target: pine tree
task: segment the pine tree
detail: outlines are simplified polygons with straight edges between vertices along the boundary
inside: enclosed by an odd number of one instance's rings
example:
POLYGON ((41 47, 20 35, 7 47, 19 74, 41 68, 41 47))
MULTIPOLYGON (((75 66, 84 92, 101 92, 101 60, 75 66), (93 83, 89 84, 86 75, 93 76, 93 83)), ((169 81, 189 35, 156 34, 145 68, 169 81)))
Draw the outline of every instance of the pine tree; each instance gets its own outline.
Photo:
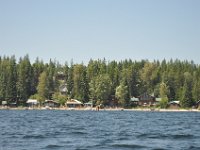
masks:
POLYGON ((6 89, 7 83, 6 85, 7 81, 6 69, 7 67, 6 63, 6 59, 4 56, 3 61, 2 59, 0 66, 1 64, 0 69, 0 96, 1 100, 5 100, 6 98, 6 89))
POLYGON ((119 102, 118 100, 119 105, 123 107, 127 107, 128 105, 128 101, 130 98, 129 99, 128 86, 124 84, 126 83, 124 82, 122 82, 116 89, 115 97, 116 96, 118 98, 119 102))
POLYGON ((107 74, 103 74, 98 76, 90 82, 90 91, 91 97, 95 98, 97 100, 97 104, 101 104, 101 103, 105 105, 109 103, 109 100, 111 96, 111 80, 107 74))
POLYGON ((169 94, 169 88, 163 81, 160 85, 160 90, 159 88, 161 100, 160 103, 160 107, 163 108, 167 108, 168 103, 168 99, 167 95, 169 94))
POLYGON ((40 104, 46 99, 48 98, 48 88, 47 75, 45 71, 41 73, 39 77, 39 83, 37 87, 37 90, 39 98, 40 104))
POLYGON ((48 94, 47 98, 50 99, 51 99, 53 94, 55 90, 55 84, 54 80, 55 74, 55 63, 54 63, 50 60, 46 73, 47 77, 47 84, 48 94))
POLYGON ((197 71, 194 71, 193 75, 193 79, 192 83, 193 81, 192 92, 192 97, 194 102, 198 102, 196 101, 200 100, 200 91, 199 93, 200 89, 200 80, 199 75, 197 71))
POLYGON ((15 58, 14 56, 10 58, 9 63, 7 67, 7 80, 6 93, 6 97, 11 100, 14 100, 14 102, 17 98, 16 86, 17 78, 17 74, 16 65, 15 58))
POLYGON ((19 63, 18 66, 17 73, 18 71, 18 76, 17 87, 18 97, 25 102, 30 96, 31 94, 32 96, 31 89, 32 74, 31 69, 32 71, 31 67, 32 67, 30 63, 29 57, 27 54, 23 59, 21 58, 19 63))
POLYGON ((191 92, 189 87, 187 81, 185 81, 184 86, 182 88, 182 92, 181 99, 180 103, 183 108, 190 108, 193 104, 192 97, 191 96, 191 92))
POLYGON ((39 60, 39 58, 36 58, 36 59, 32 66, 32 74, 31 89, 31 94, 33 95, 37 93, 37 86, 39 81, 38 80, 40 75, 44 70, 44 65, 43 61, 39 60))
POLYGON ((84 65, 82 64, 80 65, 76 65, 74 66, 73 75, 73 84, 74 82, 73 92, 74 98, 78 99, 84 102, 87 101, 88 101, 89 97, 88 82, 86 74, 86 70, 84 65))

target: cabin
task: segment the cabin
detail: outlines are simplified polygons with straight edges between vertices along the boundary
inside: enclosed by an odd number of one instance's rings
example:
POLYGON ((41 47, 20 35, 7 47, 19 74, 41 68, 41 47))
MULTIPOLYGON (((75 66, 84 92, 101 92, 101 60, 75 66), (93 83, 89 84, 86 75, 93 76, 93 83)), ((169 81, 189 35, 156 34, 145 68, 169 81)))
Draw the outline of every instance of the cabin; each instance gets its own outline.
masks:
POLYGON ((79 108, 83 107, 83 103, 75 99, 70 99, 72 100, 69 100, 65 103, 66 107, 71 108, 79 108))
POLYGON ((2 106, 7 106, 8 105, 7 101, 2 101, 2 106))
POLYGON ((171 109, 179 109, 180 107, 180 102, 178 101, 170 101, 168 104, 168 108, 171 109))
POLYGON ((38 100, 34 99, 28 99, 26 103, 28 107, 34 107, 38 106, 39 102, 38 104, 38 100))
POLYGON ((93 106, 93 103, 94 102, 90 101, 86 103, 84 103, 84 107, 87 107, 85 108, 90 107, 92 108, 93 106))
POLYGON ((133 97, 130 99, 130 106, 135 107, 137 107, 139 104, 139 98, 133 97))
POLYGON ((43 102, 44 107, 48 107, 52 108, 59 107, 61 105, 59 103, 53 100, 45 100, 44 104, 43 102))
POLYGON ((14 108, 18 106, 17 103, 18 102, 10 102, 8 105, 9 107, 14 108))
POLYGON ((139 100, 138 105, 140 106, 144 106, 144 107, 148 106, 152 106, 156 105, 156 101, 154 96, 149 95, 148 93, 145 93, 139 96, 139 100))

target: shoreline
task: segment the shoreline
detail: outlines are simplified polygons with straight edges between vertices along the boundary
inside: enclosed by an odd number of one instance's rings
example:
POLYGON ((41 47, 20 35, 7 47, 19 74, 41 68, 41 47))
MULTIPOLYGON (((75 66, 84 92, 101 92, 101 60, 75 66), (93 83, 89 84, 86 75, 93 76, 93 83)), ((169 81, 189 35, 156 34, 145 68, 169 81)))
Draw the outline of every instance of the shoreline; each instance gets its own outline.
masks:
MULTIPOLYGON (((196 109, 161 109, 141 108, 131 109, 117 108, 107 108, 103 109, 99 109, 99 111, 129 111, 146 112, 200 112, 200 110, 196 109)), ((0 110, 54 110, 71 111, 97 111, 96 108, 68 108, 64 107, 60 108, 51 108, 39 107, 35 108, 23 107, 14 107, 16 108, 10 107, 0 107, 0 110)))

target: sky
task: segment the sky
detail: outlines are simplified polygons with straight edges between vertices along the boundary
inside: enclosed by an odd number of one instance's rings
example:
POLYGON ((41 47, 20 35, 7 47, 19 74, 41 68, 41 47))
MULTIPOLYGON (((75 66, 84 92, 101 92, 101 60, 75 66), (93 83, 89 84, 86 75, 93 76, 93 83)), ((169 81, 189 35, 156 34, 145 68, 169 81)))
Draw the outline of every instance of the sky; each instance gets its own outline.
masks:
POLYGON ((105 59, 109 61, 115 60, 118 61, 126 59, 138 60, 139 62, 141 59, 158 60, 168 59, 192 60, 196 63, 200 64, 200 0, 0 0, 0 56, 9 56, 14 55, 18 58, 28 54, 32 62, 38 57, 48 63, 50 59, 59 61, 61 63, 69 62, 73 59, 75 63, 87 62, 91 59, 105 59))

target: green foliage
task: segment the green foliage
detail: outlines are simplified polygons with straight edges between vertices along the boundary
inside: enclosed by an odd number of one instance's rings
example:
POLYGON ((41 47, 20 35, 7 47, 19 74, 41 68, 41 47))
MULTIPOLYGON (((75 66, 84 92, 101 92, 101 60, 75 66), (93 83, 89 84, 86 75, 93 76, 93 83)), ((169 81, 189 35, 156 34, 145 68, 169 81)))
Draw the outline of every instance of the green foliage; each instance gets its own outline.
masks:
POLYGON ((167 108, 168 104, 168 98, 167 97, 163 97, 160 102, 159 104, 160 108, 167 108))
POLYGON ((182 88, 181 98, 180 101, 181 99, 180 103, 183 108, 189 108, 193 105, 192 92, 192 77, 191 73, 187 72, 185 72, 184 75, 184 84, 182 88))
POLYGON ((107 74, 103 74, 103 75, 98 76, 91 81, 90 84, 90 90, 91 98, 95 100, 99 100, 103 105, 108 104, 108 101, 111 95, 111 80, 107 74))
POLYGON ((84 67, 81 63, 81 65, 76 65, 72 68, 74 69, 73 72, 73 94, 74 98, 81 100, 83 102, 85 102, 89 100, 89 88, 88 81, 87 79, 85 65, 84 67))
POLYGON ((57 101, 63 106, 65 105, 65 103, 67 100, 68 99, 66 95, 62 95, 58 92, 57 92, 53 94, 52 98, 57 101))
POLYGON ((20 99, 26 101, 30 95, 34 94, 32 92, 31 94, 31 89, 32 73, 32 67, 30 63, 29 56, 27 55, 23 58, 21 58, 17 67, 18 69, 17 68, 18 75, 17 88, 17 92, 20 99))
POLYGON ((147 60, 135 61, 128 59, 119 62, 115 61, 108 62, 105 59, 101 60, 90 60, 88 65, 80 64, 73 64, 73 61, 69 66, 67 62, 63 65, 62 65, 57 62, 49 61, 49 63, 45 63, 37 58, 35 62, 31 64, 28 55, 27 55, 16 62, 15 57, 0 57, 0 101, 4 100, 13 101, 21 100, 24 102, 32 95, 38 95, 36 98, 41 100, 54 98, 60 101, 61 104, 64 104, 64 98, 74 98, 82 101, 83 102, 87 102, 91 99, 100 104, 109 105, 115 95, 116 95, 118 103, 124 106, 128 106, 129 97, 137 97, 144 92, 153 93, 156 97, 160 96, 162 98, 161 105, 164 109, 168 100, 180 100, 181 106, 187 108, 192 106, 196 101, 200 100, 200 66, 188 61, 172 60, 168 61, 164 60, 161 62, 157 61, 151 62, 147 60), (59 87, 65 83, 67 87, 66 96, 61 96, 59 87), (57 78, 59 72, 64 75, 62 79, 57 78))
POLYGON ((56 85, 54 80, 55 74, 55 63, 54 63, 50 60, 46 73, 47 77, 47 81, 46 79, 47 84, 46 87, 48 88, 47 93, 48 93, 47 96, 50 100, 55 90, 55 85, 56 85))
POLYGON ((34 99, 38 100, 39 99, 39 95, 37 94, 33 94, 35 95, 31 95, 30 98, 30 99, 34 99))
POLYGON ((160 90, 159 88, 160 92, 160 97, 163 98, 167 97, 168 93, 169 95, 169 90, 167 89, 169 89, 167 85, 163 82, 160 84, 160 90))
POLYGON ((199 93, 200 89, 200 79, 198 78, 199 76, 200 75, 196 72, 194 72, 193 82, 192 93, 192 97, 195 103, 196 102, 199 100, 200 100, 200 91, 199 93))
POLYGON ((147 88, 145 89, 150 93, 152 93, 154 90, 154 88, 153 88, 156 82, 158 73, 158 68, 156 63, 154 63, 146 62, 140 73, 140 76, 144 84, 143 86, 147 88))
POLYGON ((125 85, 125 83, 121 83, 116 89, 116 91, 115 95, 119 100, 119 102, 118 102, 120 106, 127 107, 128 105, 128 101, 130 98, 129 97, 128 86, 125 85))
POLYGON ((190 108, 193 104, 191 93, 192 92, 188 89, 190 89, 188 84, 189 83, 185 82, 183 87, 182 89, 182 93, 181 97, 182 95, 180 103, 183 108, 190 108))
POLYGON ((39 83, 37 87, 38 97, 39 95, 38 99, 40 102, 40 103, 44 101, 44 100, 48 98, 48 86, 47 88, 48 85, 47 80, 47 76, 46 72, 42 72, 39 78, 39 83))
POLYGON ((167 89, 169 89, 167 85, 163 82, 160 84, 160 94, 161 100, 159 104, 161 108, 167 108, 168 103, 168 99, 167 95, 169 94, 169 90, 167 89))

